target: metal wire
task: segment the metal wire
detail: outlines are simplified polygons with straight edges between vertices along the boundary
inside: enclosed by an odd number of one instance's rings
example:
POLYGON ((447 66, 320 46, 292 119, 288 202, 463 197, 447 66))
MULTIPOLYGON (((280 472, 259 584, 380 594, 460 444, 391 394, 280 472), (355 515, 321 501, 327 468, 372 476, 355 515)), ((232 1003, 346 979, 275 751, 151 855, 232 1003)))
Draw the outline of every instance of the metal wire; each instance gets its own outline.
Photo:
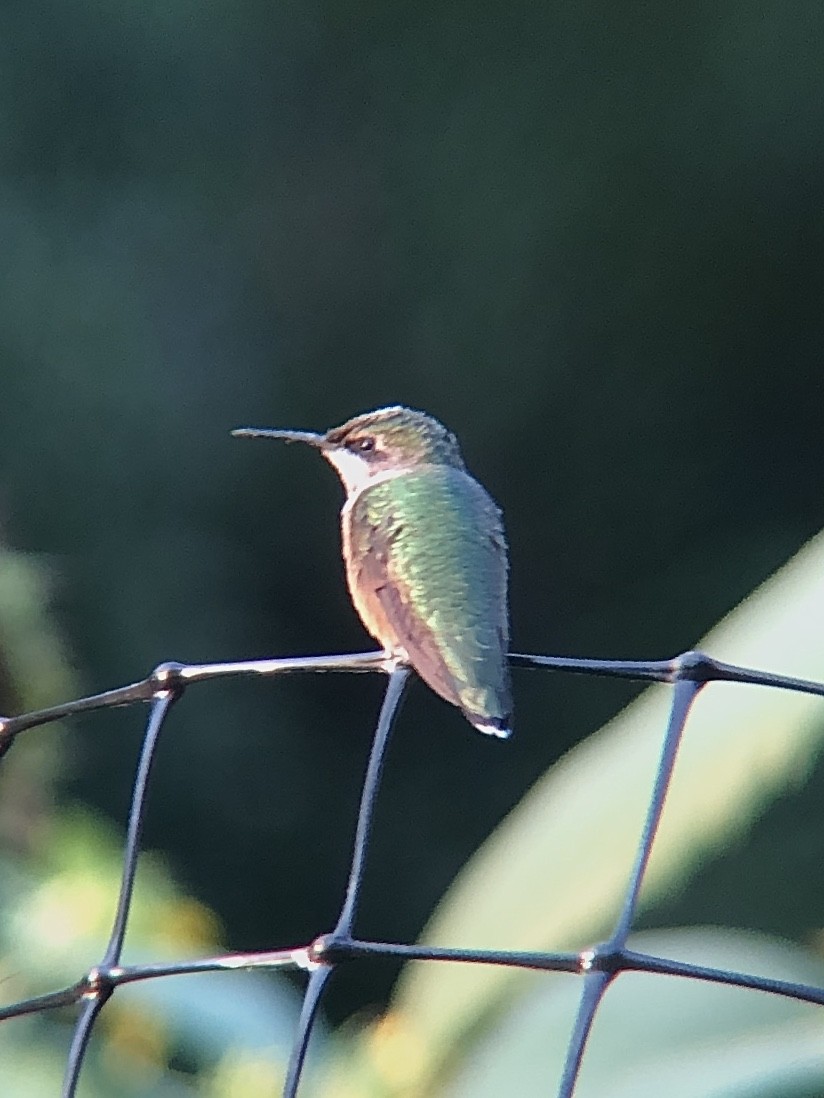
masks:
POLYGON ((312 1033, 325 989, 338 967, 364 957, 389 956, 397 959, 460 962, 579 974, 582 978, 580 999, 557 1095, 572 1098, 598 1008, 614 979, 623 972, 644 972, 740 987, 824 1005, 824 988, 671 960, 627 949, 627 940, 637 912, 638 900, 691 705, 702 688, 712 681, 742 683, 824 696, 824 684, 718 662, 701 652, 692 651, 667 661, 612 661, 514 654, 509 659, 517 666, 673 684, 671 709, 645 817, 619 915, 610 939, 577 953, 472 950, 360 940, 355 932, 359 896, 366 870, 374 809, 380 786, 389 742, 411 672, 387 663, 384 652, 194 665, 163 663, 140 682, 35 712, 0 719, 0 758, 19 735, 41 725, 92 710, 148 702, 150 709, 133 788, 127 827, 119 896, 107 947, 101 961, 72 985, 0 1008, 0 1021, 80 1003, 64 1077, 62 1098, 74 1098, 94 1024, 109 998, 124 984, 193 972, 284 968, 310 973, 283 1089, 283 1098, 294 1098, 298 1093, 312 1033), (325 672, 387 673, 388 680, 364 779, 345 896, 334 929, 301 946, 273 951, 228 954, 191 961, 123 966, 120 962, 132 898, 148 786, 157 743, 170 709, 190 685, 213 679, 236 676, 325 672))

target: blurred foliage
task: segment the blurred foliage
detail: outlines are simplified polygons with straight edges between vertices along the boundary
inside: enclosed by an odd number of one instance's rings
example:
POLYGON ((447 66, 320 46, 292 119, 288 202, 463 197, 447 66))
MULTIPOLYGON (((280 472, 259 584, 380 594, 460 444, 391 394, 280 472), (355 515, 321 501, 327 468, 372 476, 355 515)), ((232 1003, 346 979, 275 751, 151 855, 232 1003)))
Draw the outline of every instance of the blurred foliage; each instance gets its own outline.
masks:
MULTIPOLYGON (((247 1078, 247 1095, 272 1094, 281 1080, 297 1015, 298 999, 293 989, 283 981, 249 973, 214 973, 147 981, 121 988, 100 1016, 82 1078, 81 1095, 145 1098, 194 1095, 231 1096, 239 1078, 247 1078)), ((0 924, 0 966, 6 1003, 72 984, 102 958, 112 921, 122 865, 122 849, 107 823, 85 812, 64 810, 51 816, 39 855, 21 864, 2 854, 2 875, 14 885, 4 896, 0 924)), ((204 905, 181 892, 160 857, 142 855, 130 917, 124 963, 172 960, 215 953, 220 950, 216 918, 204 905)), ((58 1094, 77 1009, 6 1022, 0 1028, 2 1093, 17 1095, 58 1094)))
MULTIPOLYGON (((72 755, 58 729, 48 725, 20 736, 0 766, 0 982, 3 1005, 73 984, 102 958, 113 920, 122 867, 122 844, 111 824, 84 808, 54 805, 54 783, 72 755)), ((99 1022, 80 1092, 85 1098, 113 1095, 138 1098, 202 1094, 214 1098, 230 1098, 239 1075, 236 1062, 243 1061, 248 1096, 271 1094, 282 1073, 296 1019, 297 996, 285 982, 254 974, 218 973, 156 980, 121 988, 99 1022), (257 1090, 248 1065, 256 1063, 257 1090)), ((0 703, 4 712, 42 707, 78 694, 78 686, 50 617, 51 577, 43 563, 0 547, 0 664, 3 668, 0 703)), ((162 857, 146 852, 140 858, 124 962, 176 960, 220 951, 217 916, 175 884, 162 857)), ((50 1011, 0 1024, 0 1091, 33 1098, 58 1094, 76 1011, 50 1011)))
MULTIPOLYGON (((671 702, 671 687, 655 686, 558 763, 530 791, 463 870, 426 929, 432 943, 478 949, 580 949, 609 936, 620 908, 635 855, 671 702)), ((339 1095, 464 1095, 553 1093, 553 1072, 559 1074, 576 1007, 577 981, 508 968, 427 963, 405 968, 388 1013, 366 1032, 352 1085, 340 1087, 339 1095), (442 1085, 454 1073, 472 1084, 442 1085)), ((824 1086, 823 1021, 816 1007, 792 1002, 763 1003, 767 997, 698 984, 683 992, 678 980, 632 975, 627 982, 639 991, 626 995, 623 974, 606 996, 610 1004, 598 1017, 591 1042, 599 1068, 584 1073, 582 1094, 661 1094, 694 1057, 701 1065, 707 1091, 684 1091, 692 1095, 726 1094, 737 1079, 736 1094, 795 1095, 791 1084, 824 1086), (672 1053, 641 1017, 667 1016, 660 1029, 687 1027, 677 1005, 682 999, 704 1026, 672 1053), (717 1071, 705 1070, 701 1042, 717 1043, 717 1071), (800 1020, 806 1028, 804 1051, 785 1037, 800 1020), (718 1033, 717 1017, 742 1034, 743 1043, 718 1033), (621 1071, 608 1067, 616 1046, 623 1048, 621 1071), (761 1050, 745 1071, 747 1045, 761 1050), (639 1015, 629 1008, 638 1000, 646 1003, 639 1015), (639 1050, 624 1044, 631 1032, 639 1050), (779 1027, 770 1037, 765 1023, 779 1027)), ((760 687, 716 683, 701 691, 690 714, 641 896, 645 910, 684 886, 708 855, 736 846, 773 798, 800 788, 820 754, 824 729, 822 698, 760 687)), ((701 641, 701 648, 729 662, 813 678, 824 664, 824 639, 817 624, 824 618, 824 537, 823 533, 701 641)), ((824 973, 821 957, 741 932, 669 931, 653 949, 663 955, 815 984, 824 973)), ((774 865, 765 859, 740 900, 757 917, 772 887, 801 898, 782 855, 774 865)), ((807 912, 820 923, 821 910, 807 912)))
MULTIPOLYGON (((639 974, 626 974, 613 985, 600 1009, 576 1089, 576 1098, 728 1098, 817 1098, 824 1087, 823 1022, 818 1006, 741 989, 639 974)), ((472 1055, 464 1057, 448 1086, 424 1091, 454 1098, 488 1098, 508 1092, 526 1096, 551 1093, 557 1086, 580 990, 579 980, 554 978, 544 983, 534 973, 532 984, 484 1041, 476 1044, 472 1055)), ((804 950, 755 934, 713 928, 649 932, 632 938, 632 948, 687 962, 806 982, 824 980, 824 963, 804 950)))
MULTIPOLYGON (((820 1007, 729 987, 634 973, 622 975, 609 990, 598 1012, 575 1092, 577 1098, 658 1098, 661 1094, 682 1098, 818 1098, 824 1084, 820 1007)), ((335 1061, 322 1092, 325 1098, 368 1098, 427 1095, 433 1098, 489 1098, 503 1094, 534 1096, 556 1093, 580 994, 580 979, 534 972, 522 975, 519 992, 489 1026, 456 1049, 436 1080, 421 1071, 421 1059, 430 1067, 427 1044, 412 1042, 402 1019, 391 1013, 372 1028, 358 1058, 335 1061)), ((631 947, 660 956, 802 982, 824 978, 822 960, 793 945, 748 932, 704 927, 652 932, 632 936, 631 947)))
MULTIPOLYGON (((640 657, 683 651, 823 525, 824 465, 821 460, 824 105, 820 92, 823 9, 815 3, 686 7, 676 4, 476 4, 192 3, 106 5, 87 0, 0 5, 0 510, 8 542, 44 555, 57 578, 56 606, 85 690, 133 680, 158 662, 346 650, 368 644, 345 594, 337 541, 338 484, 312 455, 240 445, 227 432, 244 421, 319 429, 396 399, 431 410, 460 434, 470 466, 504 505, 512 548, 513 634, 520 650, 640 657)), ((381 687, 377 681, 293 679, 287 682, 202 687, 173 713, 154 772, 146 837, 243 949, 303 940, 330 925, 340 898, 357 794, 381 687)), ((516 678, 517 736, 506 748, 479 740, 453 710, 416 688, 403 714, 387 774, 361 929, 388 938, 414 938, 458 869, 547 767, 633 697, 630 687, 524 673, 516 678)), ((735 924, 800 939, 821 921, 821 767, 801 790, 778 803, 737 850, 704 862, 689 890, 662 897, 651 921, 735 924)), ((82 800, 119 825, 125 816, 140 726, 132 716, 107 714, 72 724, 72 756, 43 759, 60 798, 82 800)), ((336 979, 330 1004, 338 1015, 385 996, 395 971, 364 965, 336 979)))

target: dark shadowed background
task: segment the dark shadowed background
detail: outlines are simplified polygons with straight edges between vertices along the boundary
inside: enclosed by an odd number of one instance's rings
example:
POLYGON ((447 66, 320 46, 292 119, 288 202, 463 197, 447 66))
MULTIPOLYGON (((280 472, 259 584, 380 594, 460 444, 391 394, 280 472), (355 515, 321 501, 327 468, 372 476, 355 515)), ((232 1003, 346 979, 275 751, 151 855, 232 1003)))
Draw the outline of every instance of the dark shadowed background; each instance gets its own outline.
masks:
MULTIPOLYGON (((342 492, 332 472, 310 451, 230 439, 229 429, 245 424, 322 429, 384 403, 403 402, 433 412, 459 434, 469 466, 504 507, 511 545, 513 637, 517 651, 660 658, 686 648, 824 524, 822 425, 824 102, 821 72, 824 14, 821 4, 446 3, 124 4, 50 0, 36 7, 12 1, 0 7, 0 501, 4 542, 45 556, 57 577, 56 612, 86 691, 137 679, 157 663, 344 651, 371 646, 345 595, 336 524, 342 492)), ((297 943, 330 926, 340 899, 359 785, 381 692, 378 679, 332 677, 202 686, 177 708, 157 758, 145 842, 169 853, 179 878, 222 915, 228 944, 248 948, 297 943)), ((517 737, 508 745, 485 740, 423 687, 415 687, 397 732, 380 807, 361 929, 387 939, 411 940, 462 863, 545 768, 631 697, 630 687, 517 673, 517 737)), ((759 829, 729 865, 713 864, 660 918, 741 924, 803 935, 821 903, 820 847, 801 808, 820 797, 822 774, 776 810, 768 841, 797 863, 800 896, 770 893, 761 911, 737 910, 735 876, 764 866, 759 829)), ((103 714, 75 724, 63 796, 90 801, 118 823, 125 818, 141 716, 103 714)), ((391 974, 367 968, 340 979, 330 1005, 337 1014, 380 1000, 391 974)))

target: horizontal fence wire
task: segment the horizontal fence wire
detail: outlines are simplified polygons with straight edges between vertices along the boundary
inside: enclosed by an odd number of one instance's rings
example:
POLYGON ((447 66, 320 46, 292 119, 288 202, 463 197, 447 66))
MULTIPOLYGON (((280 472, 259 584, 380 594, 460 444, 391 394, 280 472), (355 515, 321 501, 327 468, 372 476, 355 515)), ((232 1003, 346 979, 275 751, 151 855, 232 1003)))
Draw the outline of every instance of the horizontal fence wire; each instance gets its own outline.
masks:
POLYGON ((143 703, 150 707, 138 763, 127 824, 120 889, 109 940, 101 960, 72 985, 0 1008, 0 1021, 78 1004, 79 1008, 62 1086, 62 1098, 74 1098, 95 1021, 118 987, 135 982, 199 972, 260 969, 302 970, 309 975, 282 1092, 284 1098, 294 1098, 298 1093, 311 1035, 326 986, 339 965, 368 957, 387 956, 402 960, 445 961, 577 974, 582 978, 580 998, 557 1094, 558 1098, 572 1098, 595 1015, 611 983, 623 972, 644 972, 745 988, 812 1003, 824 1004, 824 988, 676 961, 628 949, 627 942, 684 730, 695 698, 707 684, 720 681, 747 684, 824 696, 824 684, 723 663, 697 650, 664 661, 622 661, 511 654, 511 665, 669 684, 673 687, 670 711, 646 813, 620 912, 610 938, 577 953, 476 950, 382 942, 357 938, 355 927, 377 800, 389 741, 412 672, 388 659, 384 652, 202 664, 163 663, 140 682, 19 716, 0 718, 0 759, 20 734, 38 726, 93 710, 143 703), (158 739, 171 708, 191 685, 219 678, 324 672, 383 673, 387 682, 362 788, 346 891, 335 927, 300 946, 271 951, 226 954, 187 961, 125 965, 120 963, 132 899, 148 787, 158 739))

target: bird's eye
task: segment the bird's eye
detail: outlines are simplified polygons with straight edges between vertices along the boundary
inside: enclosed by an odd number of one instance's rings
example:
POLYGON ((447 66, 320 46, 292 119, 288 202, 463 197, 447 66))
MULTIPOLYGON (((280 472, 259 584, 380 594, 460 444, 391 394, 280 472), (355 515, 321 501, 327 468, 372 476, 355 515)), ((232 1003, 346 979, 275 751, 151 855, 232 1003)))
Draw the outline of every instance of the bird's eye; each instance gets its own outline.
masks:
POLYGON ((370 436, 365 436, 353 440, 351 444, 351 448, 360 453, 367 453, 372 452, 375 448, 375 439, 370 436))

